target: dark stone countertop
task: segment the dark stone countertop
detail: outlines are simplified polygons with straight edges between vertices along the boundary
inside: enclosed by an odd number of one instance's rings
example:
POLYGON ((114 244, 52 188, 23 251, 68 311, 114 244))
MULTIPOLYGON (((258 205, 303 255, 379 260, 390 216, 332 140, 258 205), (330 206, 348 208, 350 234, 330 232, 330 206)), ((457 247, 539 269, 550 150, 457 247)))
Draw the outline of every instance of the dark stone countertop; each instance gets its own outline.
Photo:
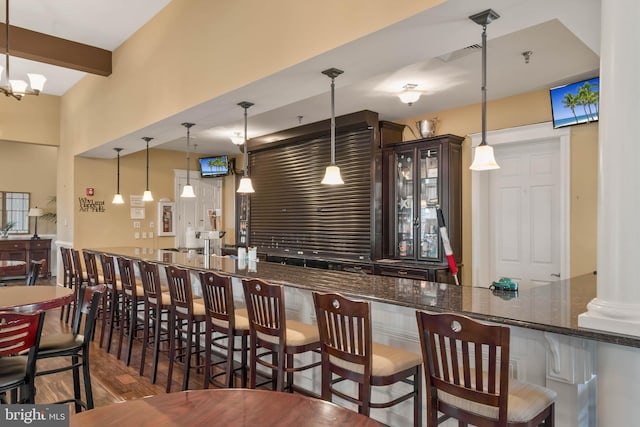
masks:
POLYGON ((521 283, 516 297, 511 294, 499 295, 486 288, 454 285, 425 281, 311 268, 264 262, 254 262, 238 263, 235 257, 210 256, 207 263, 204 255, 130 247, 90 249, 96 253, 101 252, 198 269, 209 269, 240 278, 259 278, 269 282, 299 288, 324 292, 340 292, 349 296, 422 310, 441 312, 446 311, 457 312, 478 319, 525 328, 633 347, 640 347, 640 337, 578 327, 578 315, 586 311, 586 306, 596 295, 596 277, 593 273, 540 286, 535 286, 521 283))

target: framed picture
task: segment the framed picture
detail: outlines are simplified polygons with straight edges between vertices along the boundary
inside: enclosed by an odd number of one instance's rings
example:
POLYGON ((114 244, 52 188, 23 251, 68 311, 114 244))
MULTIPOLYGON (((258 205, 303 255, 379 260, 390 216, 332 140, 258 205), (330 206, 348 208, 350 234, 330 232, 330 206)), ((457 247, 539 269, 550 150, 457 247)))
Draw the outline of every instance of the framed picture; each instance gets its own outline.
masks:
POLYGON ((158 218, 157 222, 158 226, 157 236, 175 236, 176 221, 175 208, 175 202, 158 202, 158 218))

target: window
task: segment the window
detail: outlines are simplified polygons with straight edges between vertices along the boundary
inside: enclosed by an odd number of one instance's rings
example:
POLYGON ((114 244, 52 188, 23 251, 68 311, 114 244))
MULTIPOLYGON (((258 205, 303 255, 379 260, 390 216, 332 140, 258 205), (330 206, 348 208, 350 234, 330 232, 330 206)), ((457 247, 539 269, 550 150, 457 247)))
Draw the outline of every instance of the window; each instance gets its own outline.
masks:
POLYGON ((0 226, 4 225, 10 222, 14 224, 8 234, 29 234, 29 219, 28 215, 30 202, 30 194, 22 192, 0 192, 0 212, 1 210, 0 226))

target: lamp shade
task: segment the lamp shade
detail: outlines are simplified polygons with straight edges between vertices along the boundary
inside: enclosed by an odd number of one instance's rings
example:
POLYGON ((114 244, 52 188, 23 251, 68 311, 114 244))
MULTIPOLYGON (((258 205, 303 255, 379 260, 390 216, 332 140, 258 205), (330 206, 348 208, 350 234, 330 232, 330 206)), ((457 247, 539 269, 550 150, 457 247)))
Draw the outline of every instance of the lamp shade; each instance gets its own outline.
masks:
POLYGON ((345 184, 341 176, 340 169, 337 165, 331 165, 326 167, 325 174, 321 183, 327 185, 338 185, 345 184))
POLYGON ((194 187, 189 184, 188 184, 184 186, 180 197, 185 198, 195 198, 196 196, 193 188, 194 187))
POLYGON ((479 171, 484 171, 488 170, 499 169, 499 165, 497 163, 495 159, 494 152, 492 147, 486 144, 482 145, 482 144, 475 148, 475 153, 473 162, 469 169, 479 171))
POLYGON ((124 204, 124 200, 121 194, 120 193, 116 193, 113 198, 112 203, 113 204, 124 204))
POLYGON ((237 193, 245 194, 248 193, 254 193, 255 191, 253 187, 251 179, 248 177, 245 177, 241 178, 239 186, 237 190, 237 193))
POLYGON ((30 208, 28 215, 30 217, 41 217, 44 213, 43 209, 35 207, 36 208, 30 208))

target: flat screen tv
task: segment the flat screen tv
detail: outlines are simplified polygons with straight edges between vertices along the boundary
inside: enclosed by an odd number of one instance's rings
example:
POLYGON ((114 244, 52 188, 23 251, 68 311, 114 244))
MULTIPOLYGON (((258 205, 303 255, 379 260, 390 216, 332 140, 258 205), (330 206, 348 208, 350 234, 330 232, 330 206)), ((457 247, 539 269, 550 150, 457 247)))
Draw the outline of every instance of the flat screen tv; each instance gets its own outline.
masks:
POLYGON ((599 109, 599 77, 581 81, 557 87, 550 89, 550 94, 553 122, 553 127, 557 128, 579 124, 598 121, 599 109))
POLYGON ((230 172, 230 165, 228 156, 224 155, 216 156, 199 158, 199 162, 201 174, 201 177, 219 177, 228 175, 230 172))

